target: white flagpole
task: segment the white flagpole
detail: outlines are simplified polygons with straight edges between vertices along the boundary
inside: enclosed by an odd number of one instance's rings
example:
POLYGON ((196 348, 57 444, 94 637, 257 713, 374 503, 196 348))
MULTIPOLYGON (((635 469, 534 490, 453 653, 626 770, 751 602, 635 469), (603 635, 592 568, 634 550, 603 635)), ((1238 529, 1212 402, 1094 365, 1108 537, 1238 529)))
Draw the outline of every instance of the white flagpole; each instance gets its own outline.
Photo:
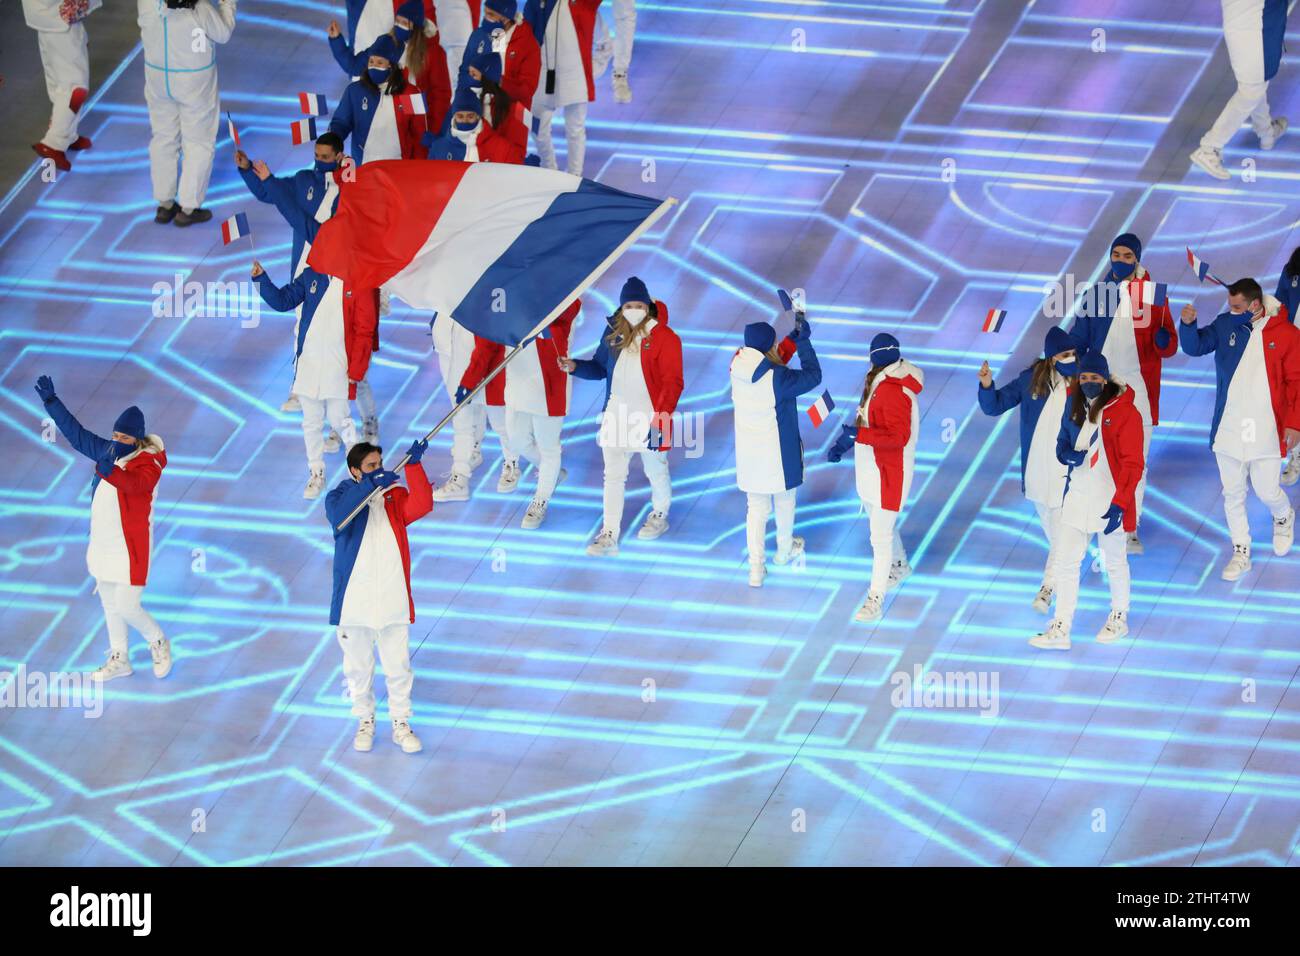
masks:
MULTIPOLYGON (((577 288, 536 325, 470 393, 463 401, 455 405, 423 438, 427 443, 464 407, 497 376, 518 353, 548 326, 578 297, 584 292, 646 231, 653 225, 678 201, 670 196, 665 200, 579 284, 577 288)), ((384 493, 386 489, 376 488, 337 525, 336 531, 341 531, 367 506, 373 498, 384 493)), ((392 471, 404 467, 409 460, 409 455, 404 455, 392 471)))

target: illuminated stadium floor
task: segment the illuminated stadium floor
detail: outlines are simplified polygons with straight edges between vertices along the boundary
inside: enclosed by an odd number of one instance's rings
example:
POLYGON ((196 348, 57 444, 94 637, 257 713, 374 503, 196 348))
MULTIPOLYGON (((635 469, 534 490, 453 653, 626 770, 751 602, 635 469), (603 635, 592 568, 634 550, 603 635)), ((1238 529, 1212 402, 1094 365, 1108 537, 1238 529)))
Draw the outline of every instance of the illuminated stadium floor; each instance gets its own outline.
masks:
MULTIPOLYGON (((246 244, 221 247, 216 223, 184 232, 152 225, 138 52, 87 113, 96 148, 52 187, 29 175, 0 205, 0 399, 10 436, 0 497, 0 666, 46 672, 95 667, 107 644, 84 560, 89 464, 42 440, 34 378, 47 371, 86 425, 107 431, 120 408, 138 401, 168 446, 147 604, 171 636, 178 663, 165 683, 152 680, 144 645, 134 644, 135 677, 112 683, 99 720, 68 709, 0 709, 0 864, 1297 864, 1300 696, 1294 607, 1300 556, 1272 557, 1264 511, 1252 502, 1256 568, 1234 587, 1217 577, 1227 540, 1207 431, 1213 393, 1208 361, 1169 362, 1142 529, 1148 553, 1133 560, 1133 641, 1107 648, 1090 641, 1108 606, 1100 575, 1086 579, 1071 654, 1044 655, 1024 643, 1044 621, 1029 608, 1046 551, 1018 487, 1016 422, 977 413, 975 371, 987 356, 1001 382, 1038 354, 1044 284, 1068 271, 1090 281, 1114 234, 1132 228, 1147 241, 1143 261, 1180 302, 1197 293, 1181 255, 1188 244, 1224 275, 1255 274, 1270 287, 1296 238, 1300 138, 1258 155, 1244 133, 1224 161, 1258 160, 1258 181, 1226 185, 1187 171, 1185 156, 1230 91, 1215 6, 1151 0, 1144 23, 1107 20, 1112 2, 979 3, 727 0, 720 4, 641 3, 630 107, 613 105, 605 76, 592 112, 587 175, 682 203, 594 289, 574 354, 588 355, 623 277, 635 272, 666 302, 687 351, 685 411, 705 416, 701 457, 675 452, 672 530, 656 543, 626 538, 618 559, 589 559, 582 550, 600 523, 599 386, 578 383, 564 443, 568 473, 539 532, 518 530, 529 493, 497 495, 493 441, 470 503, 447 504, 413 528, 415 725, 426 751, 406 757, 382 735, 371 754, 354 754, 337 644, 327 622, 331 544, 320 502, 307 503, 300 425, 277 409, 289 384, 290 320, 265 311, 255 329, 226 317, 152 318, 154 282, 246 279, 246 244), (810 556, 803 571, 773 569, 761 591, 745 583, 743 496, 735 490, 726 368, 744 323, 773 314, 775 285, 806 288, 815 342, 840 412, 856 402, 871 334, 892 329, 926 374, 917 479, 901 530, 916 569, 875 628, 851 622, 870 571, 850 465, 824 462, 837 427, 803 428, 809 471, 797 519, 810 556), (919 668, 997 678, 997 717, 966 709, 894 707, 890 675, 919 668), (999 335, 978 331, 991 307, 1010 313, 999 335), (1108 30, 1108 53, 1088 49, 1097 25, 1108 30), (793 29, 806 30, 807 51, 789 49, 793 29)), ((326 6, 245 0, 232 47, 219 50, 225 108, 235 113, 250 154, 285 172, 310 160, 286 135, 300 89, 336 95, 344 84, 323 43, 326 6)), ((373 374, 386 443, 396 450, 447 410, 423 316, 396 308, 373 374)), ((246 210, 261 259, 279 282, 287 275, 288 230, 239 183, 223 130, 209 202, 218 219, 246 210)), ((1275 114, 1300 114, 1293 64, 1285 62, 1273 96, 1275 114)), ((624 531, 645 520, 649 491, 634 465, 624 531)), ((447 438, 425 460, 433 478, 449 464, 447 438)), ((1195 299, 1204 316, 1220 304, 1209 291, 1195 299)))

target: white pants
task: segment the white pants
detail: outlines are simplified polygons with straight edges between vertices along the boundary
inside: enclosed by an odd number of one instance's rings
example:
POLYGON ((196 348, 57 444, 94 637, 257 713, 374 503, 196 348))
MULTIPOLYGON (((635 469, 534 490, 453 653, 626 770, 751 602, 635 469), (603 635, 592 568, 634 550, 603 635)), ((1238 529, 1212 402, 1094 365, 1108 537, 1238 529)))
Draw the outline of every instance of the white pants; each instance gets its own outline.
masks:
POLYGON ((1262 27, 1264 0, 1221 0, 1224 23, 1224 35, 1231 69, 1237 82, 1237 88, 1210 129, 1201 139, 1200 146, 1222 149, 1249 116, 1255 133, 1262 135, 1270 129, 1272 120, 1267 99, 1267 82, 1264 78, 1263 37, 1262 27))
POLYGON ((535 498, 542 501, 550 500, 559 478, 562 456, 561 434, 564 421, 564 416, 549 416, 518 411, 507 407, 507 431, 511 447, 518 456, 526 458, 537 465, 537 487, 535 498))
POLYGON ((615 26, 613 70, 617 73, 626 73, 630 65, 637 18, 635 0, 613 0, 613 14, 615 26))
POLYGON ((1053 508, 1038 502, 1034 502, 1035 507, 1046 538, 1048 543, 1048 555, 1045 563, 1042 582, 1044 586, 1055 588, 1055 564, 1059 541, 1062 509, 1058 507, 1053 508))
POLYGON ((145 95, 152 133, 149 146, 150 166, 154 199, 161 205, 177 200, 184 211, 199 208, 204 200, 210 177, 218 128, 218 91, 216 67, 191 74, 169 73, 145 66, 145 95))
POLYGON ((69 106, 72 91, 78 87, 89 89, 89 68, 87 35, 82 23, 76 23, 69 30, 59 32, 37 31, 39 50, 44 72, 46 86, 52 109, 49 127, 41 142, 52 149, 63 151, 78 138, 78 116, 69 106))
POLYGON ((313 471, 324 471, 324 447, 323 424, 327 418, 333 430, 337 432, 343 444, 345 452, 357 442, 355 426, 350 414, 349 402, 345 399, 332 399, 322 400, 298 396, 302 407, 302 425, 309 468, 313 471))
POLYGON ((378 419, 377 406, 372 389, 367 378, 357 382, 356 391, 356 402, 358 413, 362 419, 378 419))
MULTIPOLYGON (((581 176, 585 159, 586 136, 585 125, 588 104, 584 102, 563 107, 567 149, 566 154, 566 171, 572 175, 581 176)), ((554 111, 539 107, 535 114, 538 119, 537 147, 542 166, 551 169, 557 169, 557 164, 552 131, 552 119, 554 111)))
POLYGON ((765 544, 767 520, 771 512, 775 509, 777 554, 789 554, 792 544, 797 487, 775 494, 747 493, 747 544, 750 563, 755 565, 765 563, 765 544))
POLYGON ((1149 468, 1149 452, 1153 430, 1153 428, 1148 419, 1143 419, 1144 438, 1143 453, 1144 467, 1138 484, 1135 490, 1135 504, 1138 514, 1135 522, 1140 525, 1149 468))
POLYGON ((500 439, 504 460, 508 462, 516 462, 518 457, 509 438, 507 409, 503 406, 472 404, 452 418, 453 439, 452 444, 452 471, 468 478, 472 473, 471 461, 475 448, 481 445, 489 422, 500 439))
POLYGON ((1246 505, 1248 479, 1260 501, 1267 507, 1275 519, 1285 517, 1291 509, 1288 497, 1280 486, 1280 456, 1243 461, 1220 453, 1216 454, 1223 490, 1225 516, 1233 545, 1249 545, 1251 541, 1246 505))
POLYGON ((142 608, 140 601, 145 587, 96 579, 96 588, 103 607, 111 649, 125 656, 128 651, 128 625, 135 628, 151 644, 163 639, 163 631, 152 616, 142 608))
POLYGON ((377 645, 380 662, 383 667, 388 695, 389 717, 394 720, 407 719, 411 716, 411 695, 413 676, 409 654, 409 624, 397 623, 379 630, 351 625, 338 626, 337 635, 344 656, 343 671, 352 700, 352 715, 359 718, 373 716, 376 710, 376 701, 373 690, 375 649, 377 645))
POLYGON ((624 507, 626 484, 629 472, 631 457, 639 454, 643 469, 651 486, 652 510, 667 515, 671 502, 671 486, 667 451, 655 451, 648 448, 634 450, 615 448, 602 448, 604 461, 603 528, 619 536, 624 507))
POLYGON ((907 555, 897 528, 898 513, 864 502, 863 506, 869 516, 870 530, 870 542, 873 554, 873 560, 869 591, 883 596, 886 592, 890 571, 893 564, 907 561, 907 555))
MULTIPOLYGON (((1056 550, 1055 589, 1056 606, 1055 619, 1071 627, 1078 598, 1081 564, 1086 555, 1088 542, 1094 535, 1062 522, 1059 529, 1056 550)), ((1109 580, 1112 610, 1128 611, 1130 597, 1130 575, 1127 554, 1127 536, 1121 527, 1110 534, 1096 533, 1109 580)))
POLYGON ((438 30, 438 39, 446 54, 449 75, 454 90, 466 45, 474 26, 467 0, 434 0, 434 4, 438 30))

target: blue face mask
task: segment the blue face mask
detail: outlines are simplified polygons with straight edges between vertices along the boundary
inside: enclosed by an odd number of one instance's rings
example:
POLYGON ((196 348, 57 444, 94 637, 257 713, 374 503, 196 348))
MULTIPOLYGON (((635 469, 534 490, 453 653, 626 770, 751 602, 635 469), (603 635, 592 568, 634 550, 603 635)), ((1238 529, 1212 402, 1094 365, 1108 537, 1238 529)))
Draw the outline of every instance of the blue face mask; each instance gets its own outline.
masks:
POLYGON ((1079 384, 1085 396, 1090 400, 1095 400, 1102 392, 1104 388, 1104 383, 1096 382, 1083 382, 1079 384))
POLYGON ((1111 270, 1113 277, 1117 280, 1123 280, 1128 278, 1134 271, 1136 267, 1136 263, 1128 263, 1120 261, 1112 261, 1111 266, 1111 270))
POLYGON ((332 172, 337 168, 337 161, 329 161, 315 160, 314 165, 315 171, 325 174, 332 172))
POLYGON ((1067 362, 1058 360, 1055 364, 1056 371, 1061 375, 1067 377, 1071 377, 1077 374, 1077 361, 1071 361, 1067 362))
POLYGON ((469 132, 475 129, 478 124, 478 121, 468 123, 456 122, 453 123, 454 128, 462 132, 469 132))
POLYGON ((372 82, 377 86, 381 86, 389 79, 389 70, 372 69, 368 69, 367 73, 372 82))

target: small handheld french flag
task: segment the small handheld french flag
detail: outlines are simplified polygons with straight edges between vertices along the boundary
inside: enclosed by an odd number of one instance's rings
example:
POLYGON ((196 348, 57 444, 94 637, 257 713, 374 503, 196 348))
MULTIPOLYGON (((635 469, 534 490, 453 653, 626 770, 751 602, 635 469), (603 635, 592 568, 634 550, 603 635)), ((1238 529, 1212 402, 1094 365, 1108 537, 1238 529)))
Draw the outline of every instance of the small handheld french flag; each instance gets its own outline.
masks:
POLYGON ((1005 310, 995 309, 990 309, 986 316, 983 325, 983 331, 995 333, 999 331, 1007 314, 1005 310))
POLYGON ((812 422, 814 427, 819 427, 828 417, 830 412, 834 409, 835 405, 828 390, 826 389, 813 405, 808 408, 807 412, 812 422))
POLYGON ((222 225, 222 232, 223 244, 228 244, 237 239, 250 234, 251 230, 245 213, 240 212, 224 221, 222 225))
POLYGON ((1195 255, 1191 249, 1187 247, 1186 252, 1189 265, 1196 274, 1199 281, 1203 282, 1208 280, 1220 285, 1226 285, 1220 279, 1210 273, 1208 264, 1195 255))
POLYGON ((304 92, 299 92, 300 109, 305 115, 314 116, 324 116, 328 111, 327 99, 324 95, 304 92))
POLYGON ((231 117, 227 111, 228 127, 229 131, 234 144, 238 149, 241 145, 239 135, 231 117))
POLYGON ((1146 306, 1162 307, 1168 303, 1167 284, 1144 281, 1142 285, 1142 303, 1146 306))
POLYGON ((417 91, 415 93, 403 94, 396 97, 398 107, 403 110, 413 115, 426 115, 427 111, 425 99, 422 92, 417 91))
POLYGON ((307 118, 293 122, 291 125, 291 134, 293 144, 298 145, 310 141, 314 141, 317 137, 316 123, 314 118, 307 118))

